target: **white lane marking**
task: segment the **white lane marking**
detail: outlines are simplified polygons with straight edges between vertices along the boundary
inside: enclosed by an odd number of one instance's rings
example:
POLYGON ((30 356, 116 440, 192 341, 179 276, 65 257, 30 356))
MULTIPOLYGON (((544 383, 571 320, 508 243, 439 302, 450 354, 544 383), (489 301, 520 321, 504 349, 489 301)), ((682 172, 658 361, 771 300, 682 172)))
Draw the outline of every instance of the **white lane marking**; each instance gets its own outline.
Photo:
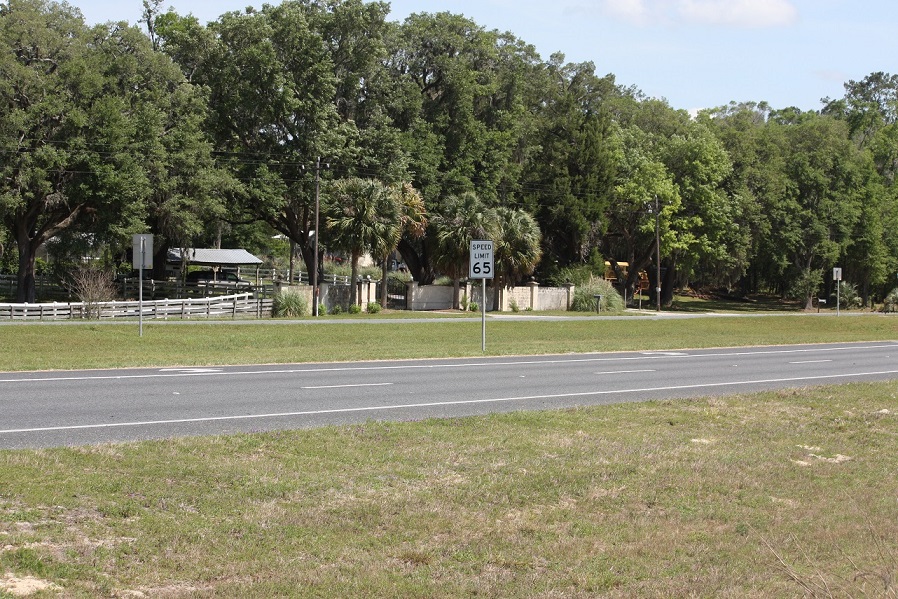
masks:
POLYGON ((481 362, 355 366, 304 367, 300 368, 257 370, 235 370, 231 371, 186 373, 176 372, 117 375, 105 375, 95 376, 87 375, 0 379, 0 383, 13 383, 57 381, 113 380, 207 376, 214 374, 225 376, 236 375, 257 375, 344 372, 356 372, 388 370, 441 369, 478 368, 496 366, 521 366, 545 364, 566 364, 596 362, 614 362, 663 359, 671 357, 679 358, 723 357, 842 351, 849 350, 870 350, 898 347, 898 343, 892 342, 885 345, 846 347, 815 347, 791 349, 776 349, 734 352, 696 353, 673 356, 667 355, 648 355, 555 359, 543 359, 497 362, 481 362))
POLYGON ((357 413, 451 406, 517 402, 633 393, 664 391, 777 383, 851 378, 898 374, 898 370, 857 373, 756 380, 628 389, 499 398, 416 403, 392 405, 369 406, 288 412, 226 416, 112 423, 56 426, 0 430, 0 434, 11 434, 134 427, 228 421, 234 421, 352 413, 357 413))
POLYGON ((345 388, 362 387, 366 387, 389 386, 395 384, 390 382, 386 382, 384 383, 377 383, 355 384, 330 385, 316 386, 305 386, 300 388, 310 390, 321 389, 330 389, 345 388))
POLYGON ((797 361, 789 362, 789 364, 803 364, 826 363, 834 361, 830 359, 827 359, 823 360, 815 360, 797 361))
POLYGON ((160 369, 159 372, 165 373, 169 372, 185 374, 196 374, 219 373, 223 372, 223 368, 169 368, 165 369, 160 369))
POLYGON ((632 373, 642 373, 657 372, 657 370, 649 369, 641 369, 637 370, 627 370, 609 371, 595 372, 592 374, 599 375, 627 374, 632 373))

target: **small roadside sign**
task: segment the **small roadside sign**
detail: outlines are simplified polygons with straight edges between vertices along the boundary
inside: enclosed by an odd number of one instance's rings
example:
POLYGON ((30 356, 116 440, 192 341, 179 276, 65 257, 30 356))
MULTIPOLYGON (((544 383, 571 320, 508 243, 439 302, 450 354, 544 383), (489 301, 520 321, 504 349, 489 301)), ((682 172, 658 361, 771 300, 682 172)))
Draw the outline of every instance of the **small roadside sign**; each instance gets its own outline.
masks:
POLYGON ((139 331, 139 336, 142 337, 143 333, 143 271, 153 269, 153 234, 134 234, 132 239, 133 253, 133 268, 139 271, 139 275, 138 284, 139 288, 138 309, 139 331))
POLYGON ((833 280, 836 281, 841 281, 842 279, 842 268, 838 267, 834 267, 836 268, 833 268, 833 280))
POLYGON ((469 279, 494 279, 494 248, 493 241, 489 240, 471 240, 470 246, 469 279))
POLYGON ((151 270, 153 267, 153 234, 134 234, 132 239, 133 255, 133 268, 136 270, 151 270))

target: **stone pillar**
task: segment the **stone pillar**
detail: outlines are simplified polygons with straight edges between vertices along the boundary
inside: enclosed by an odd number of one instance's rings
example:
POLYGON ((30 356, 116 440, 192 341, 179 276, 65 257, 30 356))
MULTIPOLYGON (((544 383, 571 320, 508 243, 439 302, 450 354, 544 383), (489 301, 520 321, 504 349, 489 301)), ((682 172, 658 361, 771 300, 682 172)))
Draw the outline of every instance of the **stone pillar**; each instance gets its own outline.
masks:
POLYGON ((574 294, 575 286, 571 283, 566 283, 562 286, 566 289, 566 309, 570 310, 572 305, 574 294))
POLYGON ((538 292, 539 288, 539 284, 535 281, 531 281, 527 283, 530 291, 530 296, 529 305, 531 310, 536 311, 540 309, 538 299, 539 295, 538 292))

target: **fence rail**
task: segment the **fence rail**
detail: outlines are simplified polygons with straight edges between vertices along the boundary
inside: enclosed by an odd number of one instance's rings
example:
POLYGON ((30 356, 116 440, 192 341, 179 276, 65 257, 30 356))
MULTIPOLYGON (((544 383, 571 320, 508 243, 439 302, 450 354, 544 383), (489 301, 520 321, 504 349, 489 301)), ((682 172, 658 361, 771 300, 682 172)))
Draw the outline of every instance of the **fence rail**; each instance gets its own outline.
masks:
POLYGON ((227 296, 148 301, 142 303, 135 301, 124 301, 102 302, 91 304, 83 302, 61 302, 24 304, 0 303, 0 320, 55 320, 137 318, 142 315, 146 319, 178 319, 249 316, 261 317, 271 315, 272 301, 254 299, 251 292, 227 296))

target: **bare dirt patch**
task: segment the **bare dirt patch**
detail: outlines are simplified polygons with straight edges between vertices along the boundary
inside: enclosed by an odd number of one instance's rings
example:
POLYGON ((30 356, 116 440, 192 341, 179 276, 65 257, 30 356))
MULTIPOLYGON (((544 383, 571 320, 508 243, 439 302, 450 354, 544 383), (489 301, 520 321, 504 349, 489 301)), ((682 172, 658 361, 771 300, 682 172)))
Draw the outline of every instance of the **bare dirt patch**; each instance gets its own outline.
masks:
POLYGON ((23 577, 17 577, 11 574, 5 574, 0 580, 0 589, 14 596, 21 597, 25 597, 41 591, 50 589, 61 590, 58 586, 52 583, 29 576, 23 577))

